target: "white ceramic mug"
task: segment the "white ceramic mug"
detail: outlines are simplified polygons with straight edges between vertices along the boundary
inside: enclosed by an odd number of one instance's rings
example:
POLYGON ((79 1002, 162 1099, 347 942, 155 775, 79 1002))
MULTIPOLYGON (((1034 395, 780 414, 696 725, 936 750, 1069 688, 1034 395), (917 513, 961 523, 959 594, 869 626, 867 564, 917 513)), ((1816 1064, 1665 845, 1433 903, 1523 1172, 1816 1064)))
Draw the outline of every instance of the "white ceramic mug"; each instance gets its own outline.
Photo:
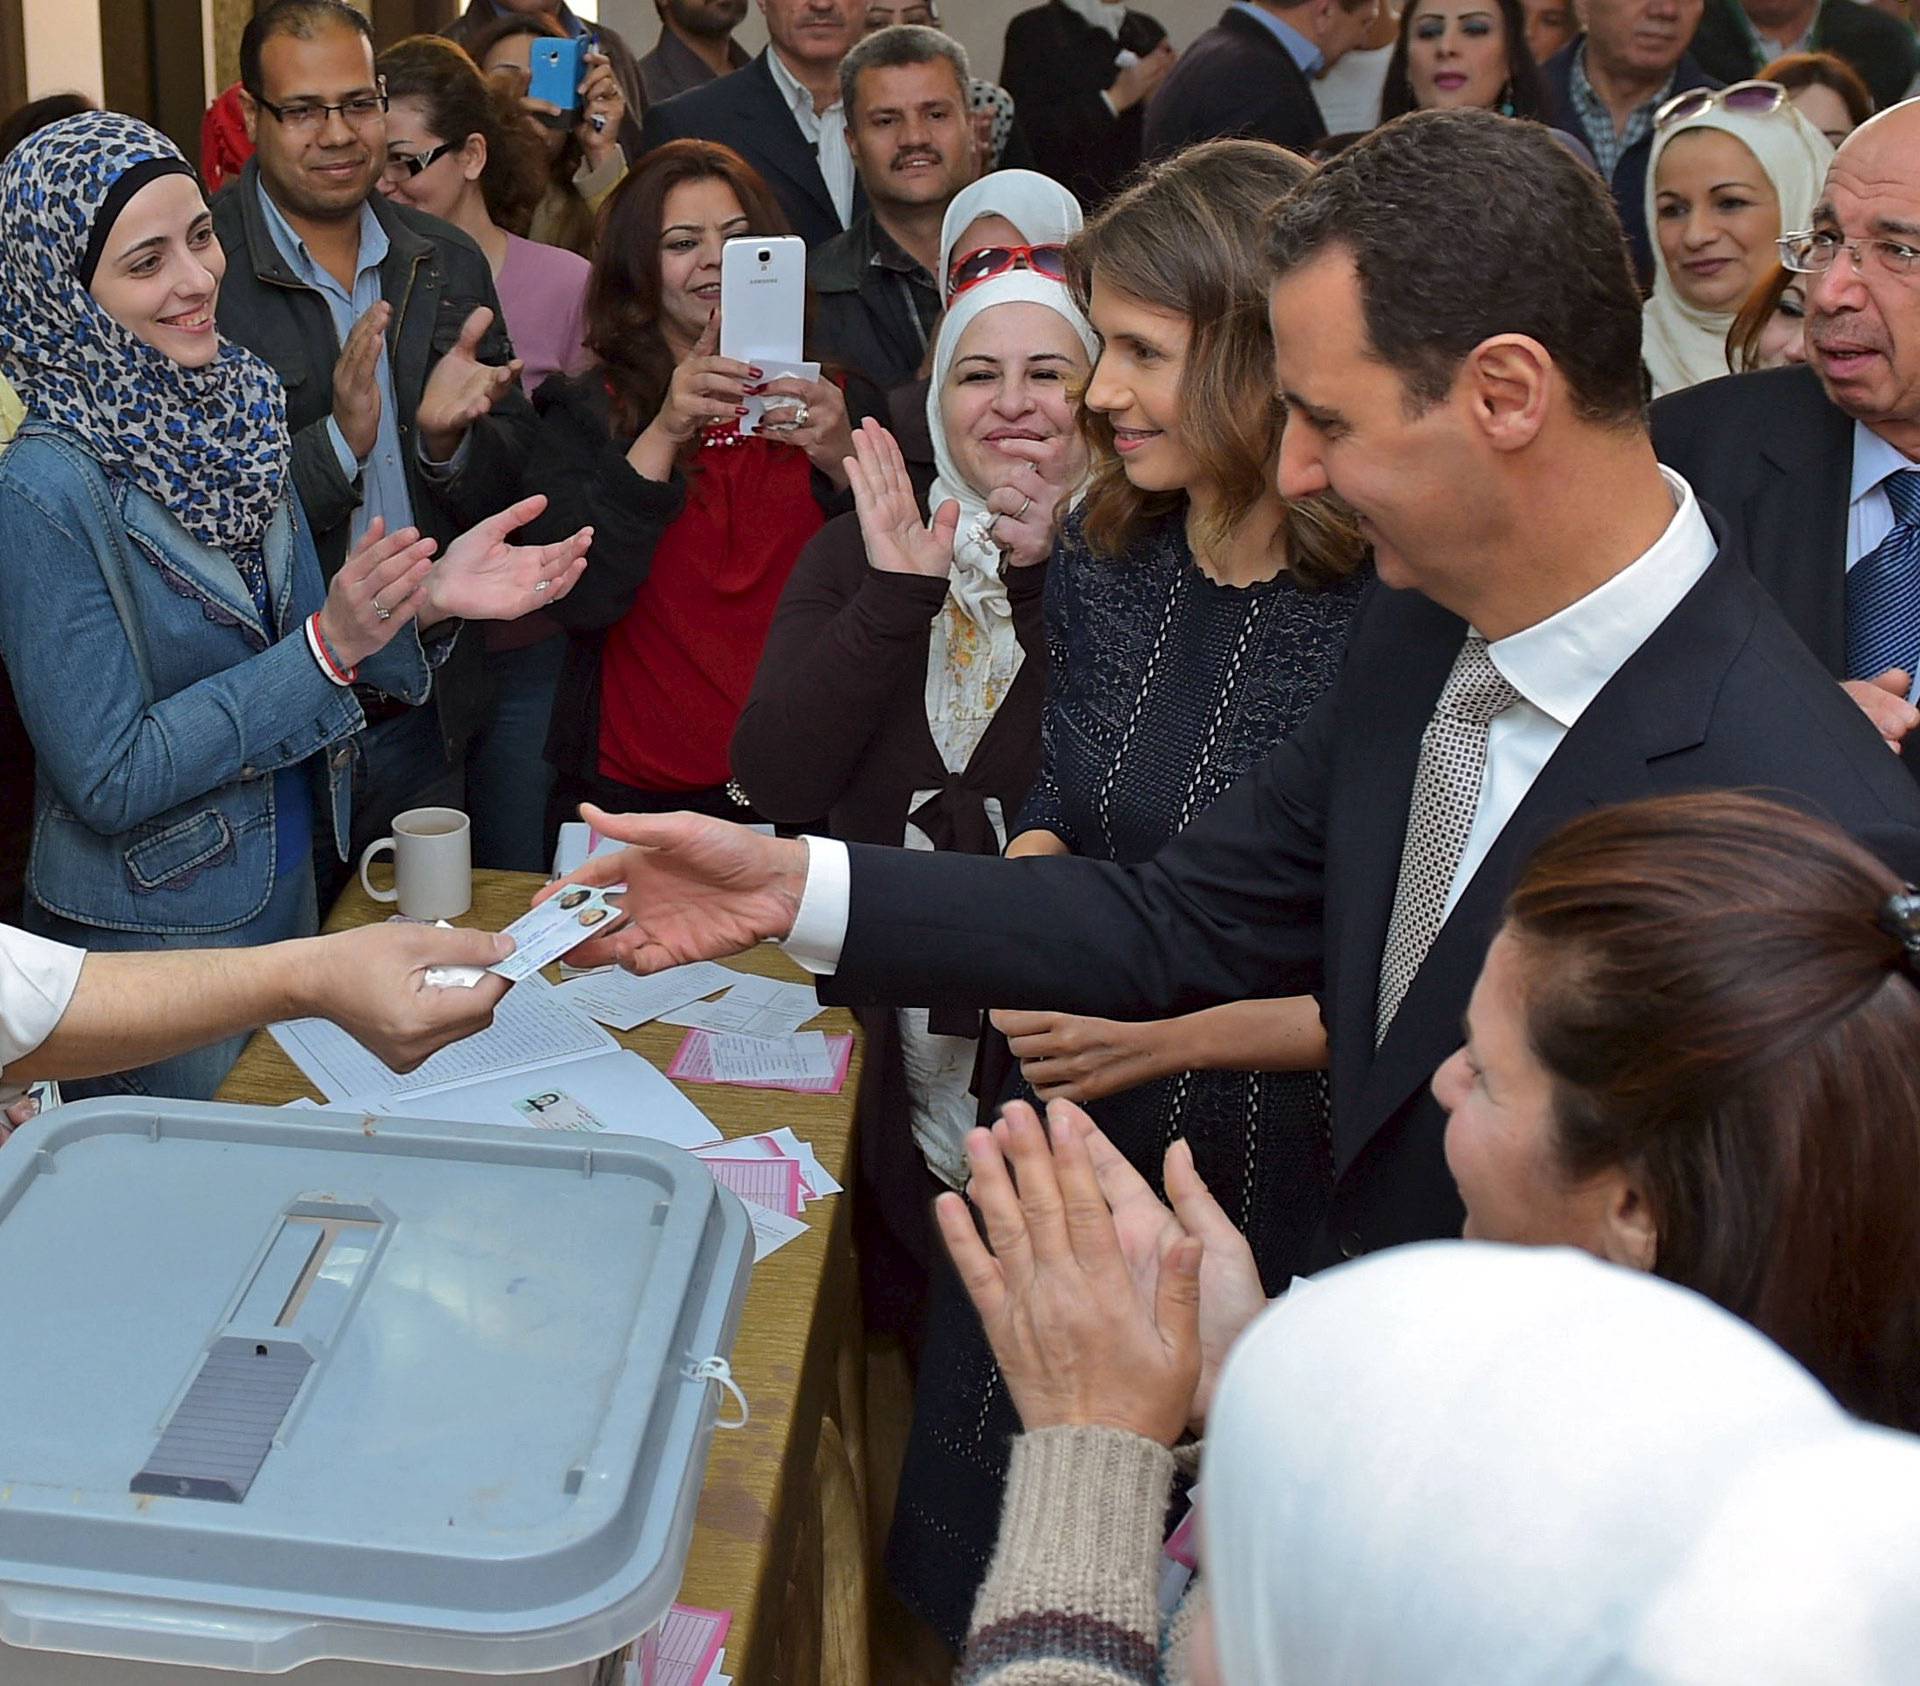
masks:
POLYGON ((470 820, 461 810, 444 807, 423 807, 399 813, 393 823, 394 834, 369 843, 359 862, 360 879, 368 895, 377 902, 398 903, 400 913, 409 918, 428 921, 454 918, 469 911, 471 904, 470 820), (372 886, 367 869, 382 850, 394 851, 394 889, 382 891, 372 886))

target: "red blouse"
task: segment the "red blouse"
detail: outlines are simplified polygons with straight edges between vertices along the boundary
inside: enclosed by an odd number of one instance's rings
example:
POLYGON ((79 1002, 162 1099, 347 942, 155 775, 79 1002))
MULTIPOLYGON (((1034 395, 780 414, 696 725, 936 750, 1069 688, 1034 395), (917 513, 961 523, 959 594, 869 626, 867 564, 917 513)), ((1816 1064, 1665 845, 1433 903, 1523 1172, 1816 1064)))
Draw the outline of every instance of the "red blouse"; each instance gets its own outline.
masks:
POLYGON ((626 616, 606 633, 601 666, 599 769, 601 776, 644 791, 695 791, 722 786, 729 777, 728 751, 779 599, 800 550, 824 522, 805 453, 787 442, 730 433, 706 437, 689 478, 687 503, 654 552, 648 576, 626 616))

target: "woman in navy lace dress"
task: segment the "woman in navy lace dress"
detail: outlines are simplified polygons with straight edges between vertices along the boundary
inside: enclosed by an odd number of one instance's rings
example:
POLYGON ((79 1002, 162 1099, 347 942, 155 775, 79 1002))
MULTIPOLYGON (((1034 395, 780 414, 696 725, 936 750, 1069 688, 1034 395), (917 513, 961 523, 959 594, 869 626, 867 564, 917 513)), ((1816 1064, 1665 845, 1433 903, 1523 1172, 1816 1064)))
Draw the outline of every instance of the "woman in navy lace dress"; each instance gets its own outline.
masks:
MULTIPOLYGON (((1282 415, 1272 391, 1263 237, 1269 211, 1303 172, 1291 155, 1258 142, 1224 141, 1194 149, 1154 171, 1112 204, 1074 243, 1076 267, 1103 350, 1084 399, 1096 467, 1089 495, 1064 524, 1045 588, 1049 663, 1040 778, 1018 818, 1008 855, 1071 853, 1127 863, 1146 859, 1297 728, 1334 678, 1361 590, 1362 543, 1349 520, 1330 508, 1283 503, 1274 484, 1282 415)), ((1270 1293, 1282 1289, 1303 1258, 1331 1188, 1322 1027, 1313 1001, 1240 1002, 1145 1025, 1034 1011, 996 1013, 1031 1095, 1079 1099, 1157 1190, 1166 1146, 1184 1136, 1202 1177, 1252 1242, 1270 1293)), ((1014 1415, 973 1312, 951 1278, 936 1289, 888 1566, 902 1595, 951 1639, 962 1633, 992 1547, 1014 1415)))

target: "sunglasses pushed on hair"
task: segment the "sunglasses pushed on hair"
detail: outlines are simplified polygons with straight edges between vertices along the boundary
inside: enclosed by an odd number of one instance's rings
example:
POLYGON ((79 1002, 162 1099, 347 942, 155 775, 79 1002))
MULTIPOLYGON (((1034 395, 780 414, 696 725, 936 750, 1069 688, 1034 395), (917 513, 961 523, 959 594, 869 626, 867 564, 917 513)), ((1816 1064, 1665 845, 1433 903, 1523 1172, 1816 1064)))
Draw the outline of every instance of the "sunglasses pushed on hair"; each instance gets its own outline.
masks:
POLYGON ((948 293, 950 298, 988 279, 1020 269, 1025 269, 1062 283, 1067 281, 1066 250, 1064 245, 1050 243, 1030 246, 990 246, 968 252, 955 260, 950 271, 948 293))
POLYGON ((1745 80, 1717 89, 1692 89, 1673 96, 1660 107, 1654 118, 1655 129, 1693 120, 1718 107, 1730 112, 1753 116, 1770 114, 1788 103, 1789 93, 1785 87, 1773 82, 1745 80))

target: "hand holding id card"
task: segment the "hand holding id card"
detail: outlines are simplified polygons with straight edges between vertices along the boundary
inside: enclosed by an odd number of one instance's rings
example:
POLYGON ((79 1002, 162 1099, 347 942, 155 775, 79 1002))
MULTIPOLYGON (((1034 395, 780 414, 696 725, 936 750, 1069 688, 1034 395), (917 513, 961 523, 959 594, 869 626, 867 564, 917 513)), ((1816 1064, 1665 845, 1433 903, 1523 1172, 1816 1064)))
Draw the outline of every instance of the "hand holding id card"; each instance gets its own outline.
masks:
POLYGON ((590 939, 610 933, 627 919, 624 910, 611 899, 607 889, 576 885, 551 896, 505 929, 516 945, 515 952, 486 970, 511 981, 521 981, 590 939))

